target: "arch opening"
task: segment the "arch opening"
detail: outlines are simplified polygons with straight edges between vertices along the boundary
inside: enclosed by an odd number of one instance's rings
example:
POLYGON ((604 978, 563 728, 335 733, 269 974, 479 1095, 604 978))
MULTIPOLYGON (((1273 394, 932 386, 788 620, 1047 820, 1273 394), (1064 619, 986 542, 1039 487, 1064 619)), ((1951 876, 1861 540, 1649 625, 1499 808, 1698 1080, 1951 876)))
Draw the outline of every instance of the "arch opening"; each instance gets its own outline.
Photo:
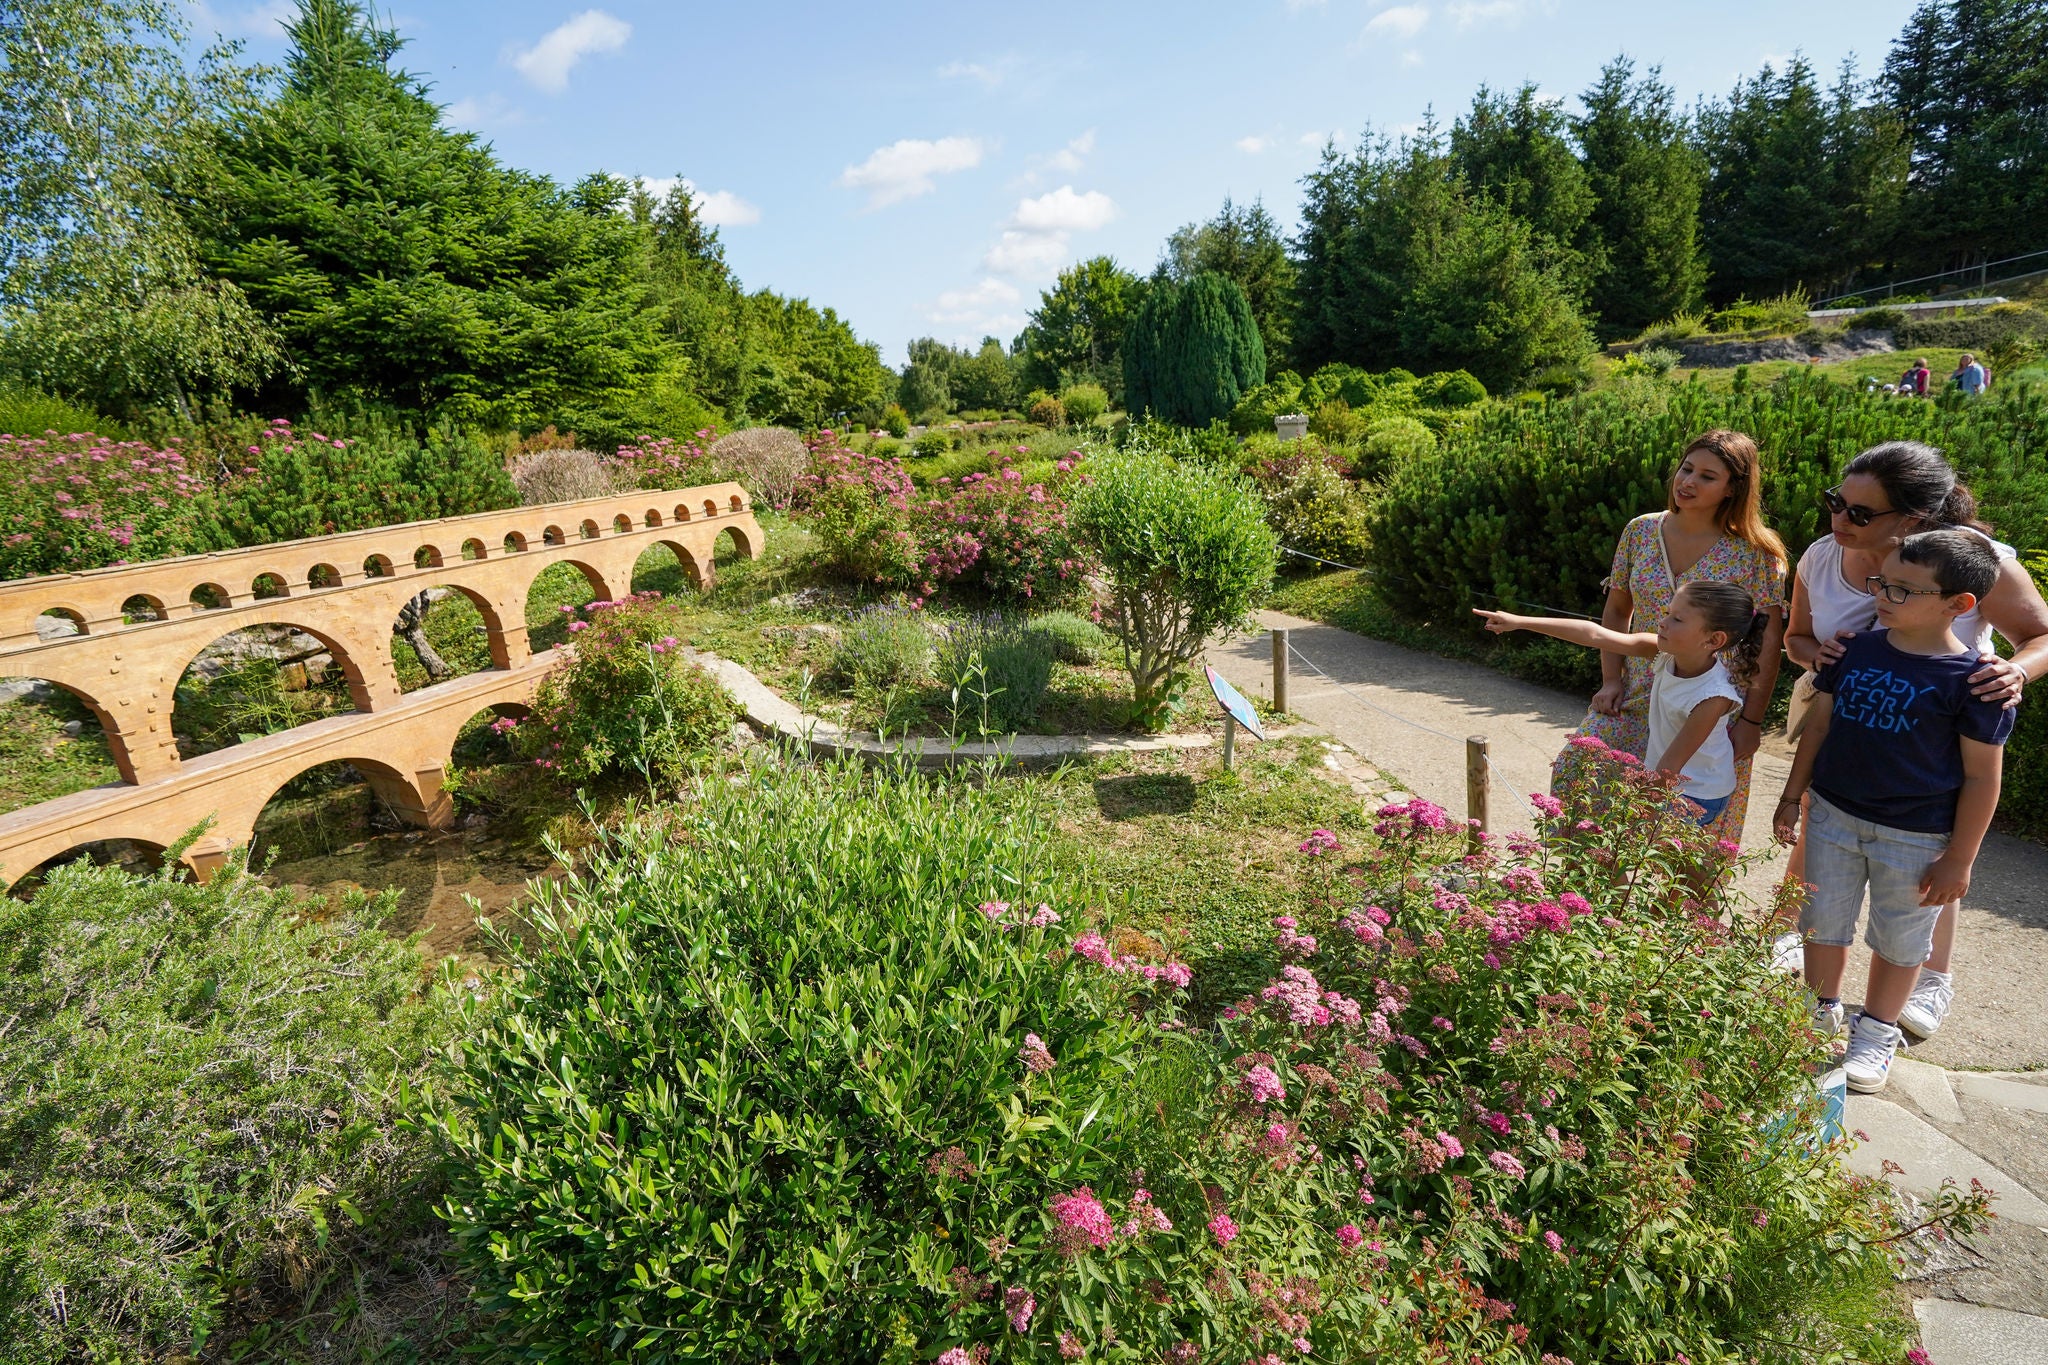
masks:
POLYGON ((758 548, 746 530, 740 526, 730 525, 721 529, 714 539, 712 549, 714 562, 725 563, 757 558, 758 548))
POLYGON ((421 803, 410 782, 397 770, 377 761, 359 758, 330 761, 311 766, 280 783, 256 814, 250 836, 251 864, 260 866, 272 858, 271 872, 288 881, 313 882, 336 880, 313 865, 372 835, 394 831, 415 822, 421 803))
POLYGON ((487 556, 487 550, 483 540, 476 538, 470 538, 463 542, 461 548, 461 559, 466 562, 472 562, 484 560, 487 556))
POLYGON ((702 580, 697 562, 685 546, 676 541, 664 540, 647 547, 635 561, 630 586, 632 592, 654 591, 666 596, 677 596, 698 591, 702 580))
POLYGON ((115 866, 136 875, 150 875, 162 870, 165 846, 147 840, 123 838, 109 838, 78 844, 44 860, 15 880, 6 890, 11 899, 29 901, 48 882, 50 875, 58 869, 83 859, 97 866, 115 866))
POLYGON ((602 576, 593 567, 576 560, 563 560, 549 565, 536 575, 528 590, 525 608, 525 616, 530 647, 537 652, 557 647, 573 637, 568 623, 579 618, 581 606, 609 595, 609 590, 602 576))
POLYGON ((507 666, 509 657, 501 623, 487 598, 459 585, 433 585, 416 592, 400 605, 390 625, 393 661, 401 691, 408 693, 484 670, 507 666))
POLYGON ((515 553, 524 552, 528 546, 527 537, 516 531, 506 533, 503 542, 503 550, 507 553, 515 553))
POLYGON ((97 702, 61 684, 38 677, 0 677, 0 814, 102 785, 126 780, 110 730, 110 718, 97 702))
POLYGON ((191 606, 199 611, 221 610, 230 607, 232 603, 230 594, 220 585, 211 583, 201 583, 193 588, 188 599, 191 606))
POLYGON ((663 523, 661 514, 658 509, 648 508, 644 514, 644 525, 649 528, 659 528, 663 523))
POLYGON ((615 533, 620 534, 630 533, 634 528, 631 518, 625 514, 621 513, 614 518, 613 527, 615 533))
POLYGON ((702 502, 703 510, 706 517, 715 518, 718 514, 718 509, 715 501, 707 498, 702 502))
POLYGON ((443 558, 437 547, 430 545, 422 545, 414 552, 413 561, 415 569, 439 568, 443 566, 443 558))
POLYGON ((687 504, 679 503, 674 510, 675 519, 678 523, 691 521, 691 515, 687 504))
POLYGON ((182 672, 173 695, 171 729, 181 758, 213 752, 340 714, 369 709, 369 696, 357 663, 334 640, 320 632, 292 624, 260 624, 226 632, 197 653, 182 672))
POLYGON ((742 497, 738 495, 732 495, 729 500, 729 510, 734 513, 741 513, 744 509, 744 505, 742 497))
POLYGON ((363 561, 363 573, 366 578, 389 578, 395 576, 395 571, 389 558, 380 554, 373 554, 363 561))
POLYGON ((599 524, 593 519, 586 519, 581 526, 581 535, 584 540, 597 540, 601 534, 599 524))
POLYGON ((150 594, 136 593, 124 600, 121 610, 124 623, 132 625, 164 620, 168 618, 168 611, 162 600, 150 594))
POLYGON ((341 586, 342 580, 340 572, 334 565, 322 563, 312 566, 307 575, 307 586, 312 589, 323 589, 341 586))
POLYGON ((566 537, 562 527, 550 525, 543 531, 543 545, 551 547, 560 546, 566 543, 566 537))
POLYGON ((82 612, 74 608, 58 606, 47 608, 38 615, 35 622, 35 630, 38 638, 45 641, 69 638, 89 634, 86 619, 82 612))
POLYGON ((258 600, 266 600, 289 597, 290 590, 286 580, 279 574, 267 572, 257 576, 251 583, 251 596, 258 600))
POLYGON ((451 747, 450 765, 464 773, 521 762, 513 732, 532 714, 529 706, 514 702, 501 702, 485 707, 467 719, 458 731, 451 747))

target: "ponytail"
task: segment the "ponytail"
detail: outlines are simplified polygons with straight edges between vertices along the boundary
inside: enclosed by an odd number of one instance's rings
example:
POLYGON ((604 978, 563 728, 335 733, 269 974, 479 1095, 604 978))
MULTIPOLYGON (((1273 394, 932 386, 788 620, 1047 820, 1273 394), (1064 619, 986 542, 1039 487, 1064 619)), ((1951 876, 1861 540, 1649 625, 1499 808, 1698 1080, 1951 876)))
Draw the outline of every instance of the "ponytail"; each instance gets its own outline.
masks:
POLYGON ((1970 490, 1960 481, 1940 450, 1919 442, 1901 440, 1882 443, 1862 451, 1847 464, 1843 476, 1864 475, 1875 479, 1884 490, 1893 507, 1919 523, 1920 530, 1969 529, 1988 534, 1990 528, 1977 520, 1977 504, 1970 490))
POLYGON ((1738 584, 1709 580, 1695 580, 1684 583, 1680 588, 1701 611, 1709 630, 1724 634, 1728 641, 1721 655, 1731 677, 1739 687, 1747 687, 1757 673, 1769 620, 1768 614, 1757 610, 1752 595, 1738 584))

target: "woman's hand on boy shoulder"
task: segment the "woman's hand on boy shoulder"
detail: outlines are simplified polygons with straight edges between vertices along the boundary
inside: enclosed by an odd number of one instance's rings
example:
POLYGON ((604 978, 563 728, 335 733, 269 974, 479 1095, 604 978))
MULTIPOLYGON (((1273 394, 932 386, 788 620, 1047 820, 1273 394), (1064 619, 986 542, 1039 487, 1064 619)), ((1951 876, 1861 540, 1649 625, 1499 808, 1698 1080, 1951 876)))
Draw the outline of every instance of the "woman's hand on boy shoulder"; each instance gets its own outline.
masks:
POLYGON ((1980 657, 1981 667, 1968 678, 1973 695, 1980 700, 2002 703, 2007 709, 2017 707, 2029 678, 2024 668, 2015 662, 1988 652, 1980 657))

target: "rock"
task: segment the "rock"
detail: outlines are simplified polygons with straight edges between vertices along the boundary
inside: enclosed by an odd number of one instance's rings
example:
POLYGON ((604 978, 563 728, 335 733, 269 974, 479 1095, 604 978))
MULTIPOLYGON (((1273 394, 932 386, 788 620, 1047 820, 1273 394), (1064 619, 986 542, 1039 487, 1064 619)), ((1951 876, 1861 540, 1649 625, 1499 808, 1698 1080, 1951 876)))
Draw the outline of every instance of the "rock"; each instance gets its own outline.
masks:
POLYGON ((82 734, 84 727, 83 722, 75 719, 64 723, 61 728, 63 733, 68 737, 75 738, 82 734))
POLYGON ((69 617, 46 613, 38 617, 35 624, 38 638, 45 641, 71 637, 83 633, 78 623, 69 617))
POLYGON ((24 699, 35 702, 46 702, 56 694, 53 685, 43 680, 31 678, 10 678, 0 681, 0 706, 24 699))

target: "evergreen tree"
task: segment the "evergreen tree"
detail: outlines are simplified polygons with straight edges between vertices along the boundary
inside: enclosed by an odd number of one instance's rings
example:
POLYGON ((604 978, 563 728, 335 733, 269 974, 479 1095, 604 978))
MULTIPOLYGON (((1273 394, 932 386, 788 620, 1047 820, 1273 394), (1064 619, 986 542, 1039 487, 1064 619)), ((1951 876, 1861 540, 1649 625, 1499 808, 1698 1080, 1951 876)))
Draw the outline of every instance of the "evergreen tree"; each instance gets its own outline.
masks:
POLYGON ((1450 161, 1468 189, 1496 203, 1530 228, 1532 240, 1579 297, 1584 298, 1599 270, 1597 243, 1589 231, 1595 197, 1586 173, 1567 138, 1571 126, 1557 102, 1540 100, 1536 86, 1525 82, 1511 99, 1480 87, 1469 114, 1454 125, 1450 137, 1450 161))
POLYGON ((1575 305, 1572 284, 1549 243, 1500 203, 1483 200, 1468 205, 1448 233, 1418 241, 1410 279, 1410 293, 1399 315, 1401 361, 1404 367, 1426 372, 1464 369, 1495 393, 1511 392, 1519 383, 1547 366, 1578 363, 1592 349, 1590 329, 1575 305))
POLYGON ((1248 301, 1237 283, 1213 272, 1201 272, 1182 285, 1167 279, 1155 282, 1126 333, 1124 357, 1127 408, 1135 415, 1148 415, 1183 426, 1204 426, 1230 412, 1245 391, 1265 382, 1266 354, 1248 301))
POLYGON ((1582 113, 1572 124, 1593 202, 1588 227, 1589 253, 1597 263, 1588 298, 1602 335, 1611 338, 1633 335, 1651 324, 1699 307, 1706 273, 1698 242, 1698 218, 1703 176, 1701 162, 1687 140, 1686 122, 1676 113, 1674 96, 1655 67, 1639 82, 1627 57, 1618 57, 1603 68, 1596 83, 1581 96, 1582 113))
POLYGON ((948 381, 953 398, 963 410, 1006 410, 1016 406, 1019 393, 1017 367, 999 339, 986 336, 977 351, 960 359, 952 368, 948 381))
POLYGON ((1058 392, 1076 383, 1101 384, 1114 402, 1124 402, 1122 349, 1126 331, 1144 295, 1146 284, 1110 257, 1102 255, 1061 271, 1053 288, 1044 291, 1017 342, 1024 387, 1058 392))
POLYGON ((1241 208, 1227 198, 1217 216, 1205 223, 1185 225, 1169 238, 1158 270, 1164 277, 1182 285, 1203 271, 1215 272, 1236 282, 1246 295, 1268 356, 1276 358, 1288 354, 1294 305, 1294 267, 1276 223, 1260 201, 1241 208))
POLYGON ((1897 240, 1912 275, 1975 264, 2043 248, 2048 227, 2048 0, 1929 0, 1916 9, 1885 63, 1880 85, 1903 126, 1911 157, 1908 197, 1897 240))

